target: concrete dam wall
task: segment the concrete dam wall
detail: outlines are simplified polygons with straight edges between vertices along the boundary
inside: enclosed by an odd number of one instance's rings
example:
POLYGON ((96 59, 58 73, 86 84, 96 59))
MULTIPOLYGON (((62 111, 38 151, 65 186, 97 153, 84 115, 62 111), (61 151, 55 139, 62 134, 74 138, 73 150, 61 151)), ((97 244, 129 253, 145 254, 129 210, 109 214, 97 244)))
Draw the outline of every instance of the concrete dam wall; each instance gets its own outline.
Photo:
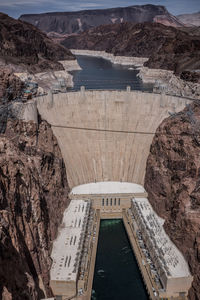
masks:
POLYGON ((183 109, 190 100, 159 94, 147 93, 132 91, 82 91, 76 92, 62 93, 44 96, 37 99, 37 106, 41 117, 49 122, 58 141, 65 162, 69 184, 71 188, 78 185, 91 182, 102 181, 123 181, 137 183, 143 186, 147 159, 154 134, 157 128, 164 118, 168 117, 170 112, 177 112, 183 109))

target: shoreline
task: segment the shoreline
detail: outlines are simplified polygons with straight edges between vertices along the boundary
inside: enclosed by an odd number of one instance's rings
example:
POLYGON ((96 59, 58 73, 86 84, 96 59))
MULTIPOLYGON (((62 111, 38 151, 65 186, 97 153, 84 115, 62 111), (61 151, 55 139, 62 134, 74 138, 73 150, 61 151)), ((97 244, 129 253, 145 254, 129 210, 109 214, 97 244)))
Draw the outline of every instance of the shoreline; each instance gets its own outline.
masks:
POLYGON ((154 84, 154 87, 153 92, 159 93, 163 93, 171 95, 178 96, 195 99, 199 99, 200 97, 200 84, 188 81, 183 80, 179 77, 175 75, 173 71, 161 69, 153 69, 146 67, 142 67, 137 75, 143 82, 144 83, 149 83, 154 84))
POLYGON ((38 91, 41 95, 42 94, 51 90, 54 86, 58 85, 59 80, 63 79, 65 81, 66 87, 67 88, 73 88, 74 84, 73 79, 73 75, 69 72, 73 71, 77 71, 82 70, 82 69, 78 63, 77 59, 75 60, 69 60, 59 61, 59 63, 63 66, 64 70, 55 71, 53 70, 46 71, 33 74, 31 74, 28 72, 15 72, 14 75, 18 77, 20 80, 24 82, 29 81, 33 81, 38 83, 38 91))
POLYGON ((74 49, 70 49, 71 52, 75 55, 83 55, 87 56, 103 58, 110 61, 111 63, 116 64, 120 64, 126 66, 132 65, 133 66, 138 67, 142 67, 144 64, 149 58, 141 57, 135 57, 119 56, 115 56, 111 53, 108 53, 104 51, 83 50, 74 49))
POLYGON ((110 53, 103 51, 83 50, 75 49, 71 49, 71 52, 75 55, 83 55, 93 57, 99 57, 108 60, 114 64, 118 64, 126 66, 133 66, 140 72, 136 75, 142 80, 142 82, 147 84, 149 83, 155 85, 153 91, 157 93, 165 93, 171 95, 184 97, 188 98, 199 99, 200 97, 200 84, 182 80, 181 78, 175 75, 173 71, 161 69, 155 69, 144 67, 144 63, 149 60, 148 58, 142 57, 137 57, 115 56, 110 53))

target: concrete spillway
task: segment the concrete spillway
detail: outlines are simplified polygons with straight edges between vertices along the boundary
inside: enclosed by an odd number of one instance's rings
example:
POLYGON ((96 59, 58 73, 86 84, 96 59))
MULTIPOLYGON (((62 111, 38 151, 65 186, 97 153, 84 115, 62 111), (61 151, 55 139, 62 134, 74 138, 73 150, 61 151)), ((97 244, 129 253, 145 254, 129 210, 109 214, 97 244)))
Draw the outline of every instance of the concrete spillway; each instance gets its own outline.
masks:
POLYGON ((78 185, 91 182, 102 181, 122 181, 138 183, 143 185, 147 158, 149 153, 150 146, 155 132, 157 128, 164 118, 168 117, 170 112, 177 112, 183 109, 190 100, 170 96, 157 94, 127 91, 82 91, 78 92, 63 93, 45 96, 37 98, 37 104, 38 110, 43 119, 47 120, 52 126, 54 134, 57 138, 65 162, 69 184, 71 188, 78 185))

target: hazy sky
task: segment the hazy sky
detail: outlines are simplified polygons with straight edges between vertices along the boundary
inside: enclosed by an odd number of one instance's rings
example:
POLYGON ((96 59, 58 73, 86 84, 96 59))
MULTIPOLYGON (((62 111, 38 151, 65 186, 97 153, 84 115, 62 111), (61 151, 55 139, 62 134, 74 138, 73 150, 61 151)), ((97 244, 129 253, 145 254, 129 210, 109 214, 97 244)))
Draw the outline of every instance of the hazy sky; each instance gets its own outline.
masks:
POLYGON ((190 13, 200 11, 200 0, 151 0, 147 1, 143 0, 93 0, 33 0, 0 0, 0 11, 6 13, 11 16, 17 18, 22 14, 33 13, 37 13, 57 11, 71 11, 87 9, 97 9, 115 7, 121 6, 119 7, 134 5, 139 5, 151 3, 157 5, 162 5, 166 6, 170 13, 174 14, 174 15, 186 13, 190 13))

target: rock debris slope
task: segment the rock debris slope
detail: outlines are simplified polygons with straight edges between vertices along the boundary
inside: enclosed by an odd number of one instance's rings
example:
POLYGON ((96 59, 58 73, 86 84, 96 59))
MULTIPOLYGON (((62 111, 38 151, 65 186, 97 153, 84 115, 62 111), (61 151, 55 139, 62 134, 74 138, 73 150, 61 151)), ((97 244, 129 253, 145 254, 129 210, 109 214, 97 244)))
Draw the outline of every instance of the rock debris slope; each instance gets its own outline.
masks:
POLYGON ((199 178, 200 172, 200 161, 199 157, 200 149, 200 106, 198 102, 188 107, 180 113, 163 121, 157 130, 156 134, 153 141, 147 163, 145 183, 145 187, 149 195, 149 199, 155 210, 159 215, 165 219, 165 228, 170 237, 184 255, 189 264, 190 269, 194 277, 193 283, 189 293, 189 300, 195 300, 200 299, 200 182, 199 178))
POLYGON ((34 300, 44 298, 45 293, 51 297, 51 292, 49 288, 49 271, 51 264, 50 254, 52 241, 56 236, 58 228, 61 222, 62 214, 68 203, 68 192, 69 192, 64 163, 56 140, 49 125, 45 121, 40 122, 39 127, 35 124, 31 122, 27 123, 20 121, 9 121, 5 135, 1 136, 0 141, 0 299, 5 299, 22 300, 29 299, 34 300))

